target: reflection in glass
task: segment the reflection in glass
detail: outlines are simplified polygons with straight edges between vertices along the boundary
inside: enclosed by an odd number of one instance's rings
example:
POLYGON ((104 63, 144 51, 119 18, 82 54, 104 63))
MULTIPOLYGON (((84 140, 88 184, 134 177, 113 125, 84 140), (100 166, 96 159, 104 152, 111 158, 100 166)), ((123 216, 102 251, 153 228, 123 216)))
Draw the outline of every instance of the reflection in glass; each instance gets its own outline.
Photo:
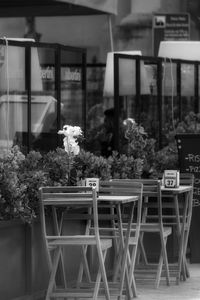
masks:
POLYGON ((18 134, 23 131, 27 131, 27 98, 25 92, 25 63, 24 59, 25 55, 25 49, 20 47, 14 46, 10 46, 0 45, 0 55, 1 59, 0 64, 0 149, 9 148, 14 144, 18 134))
POLYGON ((61 126, 65 125, 65 124, 74 126, 78 126, 82 127, 83 116, 82 115, 83 96, 82 85, 82 73, 81 60, 82 58, 81 53, 77 53, 68 51, 61 51, 61 126))
POLYGON ((57 99, 55 99, 55 50, 46 48, 36 48, 32 47, 31 50, 31 76, 38 79, 33 83, 32 81, 31 91, 32 89, 31 106, 31 121, 32 143, 32 148, 42 151, 46 151, 56 148, 57 140, 56 136, 57 134, 57 99))

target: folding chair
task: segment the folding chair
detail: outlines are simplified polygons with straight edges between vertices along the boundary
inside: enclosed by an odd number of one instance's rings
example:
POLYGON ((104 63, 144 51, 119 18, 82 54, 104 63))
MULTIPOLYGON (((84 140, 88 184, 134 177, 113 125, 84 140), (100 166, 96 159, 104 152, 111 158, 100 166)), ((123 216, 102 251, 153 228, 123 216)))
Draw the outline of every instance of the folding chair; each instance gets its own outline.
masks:
POLYGON ((47 300, 62 297, 65 299, 78 298, 86 298, 96 300, 100 290, 100 285, 102 285, 101 291, 105 294, 106 300, 110 300, 110 294, 104 262, 106 257, 107 251, 112 245, 112 240, 100 238, 99 232, 98 215, 98 210, 96 190, 94 188, 82 187, 74 187, 44 187, 40 188, 40 205, 41 219, 43 235, 45 240, 50 269, 50 277, 45 299, 47 300), (83 275, 72 285, 66 280, 65 271, 66 266, 63 253, 67 249, 72 246, 79 247, 82 251, 82 259, 83 269, 87 281, 83 282, 83 275), (71 208, 79 208, 83 214, 79 212, 83 219, 86 226, 85 232, 81 234, 66 235, 64 229, 65 219, 71 211, 71 208), (85 248, 89 246, 96 247, 97 251, 98 271, 96 275, 96 280, 92 283, 85 248), (59 268, 59 262, 61 262, 61 274, 64 283, 62 288, 58 287, 57 281, 59 268), (88 234, 88 221, 92 219, 94 223, 94 235, 88 234), (48 220, 51 214, 54 226, 53 231, 48 229, 48 220), (87 217, 88 208, 89 209, 88 218, 87 217))
MULTIPOLYGON (((100 186, 99 188, 100 194, 105 194, 123 196, 121 195, 134 196, 138 196, 138 201, 135 203, 133 220, 132 227, 134 223, 134 230, 131 231, 131 235, 128 242, 131 246, 131 251, 128 252, 128 260, 127 271, 126 269, 128 279, 131 284, 132 288, 133 296, 136 297, 137 295, 134 273, 136 258, 138 243, 140 232, 140 228, 142 205, 142 200, 143 186, 140 182, 132 183, 125 181, 117 181, 112 180, 108 181, 100 181, 100 186)), ((112 218, 112 224, 111 228, 107 228, 108 231, 113 231, 113 243, 115 246, 115 251, 116 255, 114 265, 114 272, 113 281, 116 282, 121 270, 126 266, 122 265, 122 257, 124 242, 119 240, 119 235, 116 233, 120 230, 122 230, 122 235, 126 235, 127 228, 127 224, 125 224, 128 212, 129 206, 124 206, 122 213, 117 212, 122 218, 121 224, 116 223, 115 218, 112 218), (123 227, 119 228, 120 224, 123 227)), ((111 205, 111 215, 115 215, 114 209, 111 205)), ((105 234, 106 228, 100 228, 105 234)))
POLYGON ((172 233, 171 227, 163 225, 163 213, 161 193, 161 183, 159 180, 143 179, 117 179, 113 181, 120 182, 124 181, 133 184, 139 182, 143 184, 143 194, 142 215, 140 229, 140 235, 138 244, 137 265, 135 269, 135 275, 136 279, 140 279, 143 281, 150 278, 151 280, 151 275, 156 273, 155 282, 155 287, 158 288, 161 278, 163 272, 164 270, 167 285, 171 284, 170 283, 169 265, 166 246, 168 237, 172 233), (146 253, 147 252, 144 246, 144 235, 155 234, 159 235, 161 246, 161 251, 160 251, 158 264, 149 262, 146 253), (142 264, 140 263, 142 259, 142 264))
MULTIPOLYGON (((185 241, 184 242, 184 257, 186 256, 189 232, 191 222, 192 212, 192 199, 191 197, 190 202, 186 208, 185 206, 184 199, 180 199, 184 196, 179 194, 174 195, 166 194, 166 192, 162 198, 163 200, 163 208, 170 210, 170 213, 163 215, 164 223, 170 226, 175 229, 176 235, 179 243, 180 243, 181 233, 183 221, 183 218, 185 218, 183 231, 184 230, 185 241)), ((194 186, 194 175, 190 173, 180 173, 180 186, 194 186)), ((178 262, 178 264, 182 263, 182 267, 178 266, 179 268, 179 272, 176 278, 178 279, 176 281, 178 285, 181 277, 185 280, 190 276, 186 261, 186 259, 184 259, 184 262, 178 262)), ((158 178, 162 180, 163 174, 159 174, 158 178)))

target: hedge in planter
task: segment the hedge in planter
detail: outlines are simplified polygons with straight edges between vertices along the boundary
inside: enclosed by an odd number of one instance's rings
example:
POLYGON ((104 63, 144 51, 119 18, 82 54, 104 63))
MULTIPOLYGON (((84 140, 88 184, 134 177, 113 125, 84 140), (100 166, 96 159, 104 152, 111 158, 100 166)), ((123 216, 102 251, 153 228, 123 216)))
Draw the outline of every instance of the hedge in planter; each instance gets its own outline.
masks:
MULTIPOLYGON (((13 148, 3 153, 0 159, 0 219, 5 220, 20 219, 24 222, 31 223, 34 218, 39 214, 39 198, 38 191, 40 186, 57 185, 68 185, 69 183, 68 177, 69 171, 69 157, 64 149, 58 148, 45 154, 34 151, 32 151, 25 156, 16 145, 13 148)), ((143 160, 135 158, 132 156, 120 155, 115 152, 110 158, 105 158, 101 156, 97 156, 87 151, 81 150, 79 154, 74 158, 73 164, 74 174, 77 175, 73 184, 79 184, 81 180, 87 177, 98 177, 104 180, 112 178, 138 178, 141 176, 143 168, 143 160)))

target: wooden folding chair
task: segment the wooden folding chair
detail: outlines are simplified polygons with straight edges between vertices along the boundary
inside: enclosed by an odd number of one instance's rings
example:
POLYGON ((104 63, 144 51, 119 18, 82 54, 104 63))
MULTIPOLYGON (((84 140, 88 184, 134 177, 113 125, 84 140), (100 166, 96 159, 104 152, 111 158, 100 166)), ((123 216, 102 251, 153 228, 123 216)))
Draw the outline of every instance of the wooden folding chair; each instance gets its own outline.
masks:
POLYGON ((104 262, 106 257, 107 251, 112 245, 112 240, 100 238, 99 232, 98 215, 98 210, 96 190, 94 188, 82 187, 44 187, 40 188, 40 208, 42 228, 44 238, 46 246, 50 269, 50 277, 45 299, 47 300, 62 297, 65 299, 78 298, 86 297, 85 298, 96 300, 100 290, 100 285, 104 286, 101 289, 104 293, 107 300, 110 300, 110 294, 104 262), (83 268, 86 276, 86 285, 84 284, 82 275, 72 286, 66 279, 65 272, 66 267, 63 252, 71 246, 80 247, 82 251, 82 260, 83 268), (72 208, 79 208, 84 211, 80 215, 82 215, 84 222, 80 224, 86 224, 86 232, 79 234, 66 235, 64 229, 65 219, 72 208), (98 271, 96 275, 96 280, 92 283, 85 248, 89 246, 96 247, 97 253, 98 271), (58 288, 57 280, 59 267, 59 262, 61 262, 61 268, 64 279, 64 287, 58 288), (93 220, 94 224, 94 235, 88 234, 87 221, 87 214, 89 208, 88 220, 93 220), (53 231, 48 229, 48 220, 50 216, 52 216, 54 226, 53 231))
MULTIPOLYGON (((163 202, 163 207, 169 213, 163 214, 163 221, 165 225, 171 226, 175 229, 174 231, 176 234, 179 243, 180 243, 181 231, 182 230, 183 218, 185 218, 185 224, 183 229, 185 238, 184 245, 184 258, 186 255, 189 232, 191 222, 192 212, 192 203, 185 207, 184 199, 180 199, 184 195, 171 195, 165 193, 163 197, 162 196, 163 202), (170 214, 169 212, 170 209, 170 214)), ((179 272, 176 278, 177 285, 179 283, 181 276, 184 280, 190 276, 186 261, 186 259, 182 262, 178 262, 179 272), (183 264, 180 268, 179 264, 183 264)), ((180 186, 194 186, 194 175, 191 173, 180 173, 180 186)), ((163 174, 159 174, 158 178, 161 179, 163 178, 163 174)), ((190 203, 193 200, 191 199, 190 203)))
MULTIPOLYGON (((172 233, 171 227, 163 225, 163 218, 162 216, 163 212, 161 194, 161 183, 159 180, 143 179, 125 179, 122 181, 128 182, 132 184, 139 182, 143 184, 143 195, 142 216, 140 228, 140 234, 138 246, 138 250, 137 265, 135 269, 136 279, 140 279, 143 281, 149 278, 151 278, 151 274, 156 272, 155 287, 158 288, 161 278, 163 271, 165 275, 167 285, 170 285, 170 280, 168 259, 166 247, 168 236, 172 233), (147 257, 146 252, 144 245, 144 235, 153 234, 155 233, 159 235, 161 245, 161 249, 158 264, 153 264, 149 262, 147 257), (138 263, 142 260, 142 264, 138 263)), ((117 179, 113 180, 119 183, 123 179, 117 179)))
MULTIPOLYGON (((122 196, 123 195, 134 196, 138 196, 138 200, 135 204, 134 211, 134 215, 133 219, 132 228, 134 223, 134 230, 132 230, 129 242, 128 242, 131 246, 131 252, 128 253, 128 266, 126 271, 128 279, 131 284, 132 288, 133 296, 136 297, 137 295, 134 273, 136 258, 138 243, 140 232, 140 228, 142 205, 142 200, 143 186, 140 182, 134 183, 130 183, 126 181, 120 181, 116 182, 113 180, 108 181, 100 181, 100 194, 106 194, 122 196)), ((127 228, 126 219, 128 212, 126 210, 130 208, 125 206, 122 212, 123 213, 117 212, 122 218, 120 224, 116 223, 115 219, 112 217, 112 224, 111 228, 107 228, 108 231, 113 231, 113 235, 114 239, 113 243, 115 246, 115 252, 116 256, 114 262, 114 272, 113 281, 116 282, 121 270, 125 267, 122 263, 122 256, 124 244, 124 241, 119 241, 119 235, 117 235, 117 231, 122 231, 122 235, 125 236, 127 228), (118 227, 121 225, 121 228, 118 227)), ((115 216, 114 209, 111 205, 111 215, 115 216)), ((99 229, 105 232, 106 228, 101 228, 99 229)))

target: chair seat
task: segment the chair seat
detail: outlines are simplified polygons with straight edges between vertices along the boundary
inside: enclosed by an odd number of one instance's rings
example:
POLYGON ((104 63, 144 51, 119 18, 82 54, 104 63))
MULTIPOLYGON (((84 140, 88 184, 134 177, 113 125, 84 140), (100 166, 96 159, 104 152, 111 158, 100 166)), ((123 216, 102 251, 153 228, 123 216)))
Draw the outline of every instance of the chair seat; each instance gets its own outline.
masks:
MULTIPOLYGON (((142 223, 140 229, 141 232, 160 232, 160 225, 156 223, 155 224, 153 223, 142 223)), ((167 226, 164 226, 163 228, 164 236, 167 236, 171 234, 172 232, 172 228, 167 226)))
MULTIPOLYGON (((78 235, 74 236, 64 236, 56 237, 56 238, 52 236, 53 237, 48 237, 48 246, 50 247, 54 246, 75 245, 79 246, 82 245, 96 245, 96 241, 95 236, 90 236, 84 235, 86 236, 81 235, 78 235)), ((101 247, 103 249, 107 249, 112 247, 112 240, 110 239, 100 239, 101 247)))
POLYGON ((129 239, 129 243, 131 246, 136 245, 137 245, 137 238, 135 237, 130 237, 129 239))

